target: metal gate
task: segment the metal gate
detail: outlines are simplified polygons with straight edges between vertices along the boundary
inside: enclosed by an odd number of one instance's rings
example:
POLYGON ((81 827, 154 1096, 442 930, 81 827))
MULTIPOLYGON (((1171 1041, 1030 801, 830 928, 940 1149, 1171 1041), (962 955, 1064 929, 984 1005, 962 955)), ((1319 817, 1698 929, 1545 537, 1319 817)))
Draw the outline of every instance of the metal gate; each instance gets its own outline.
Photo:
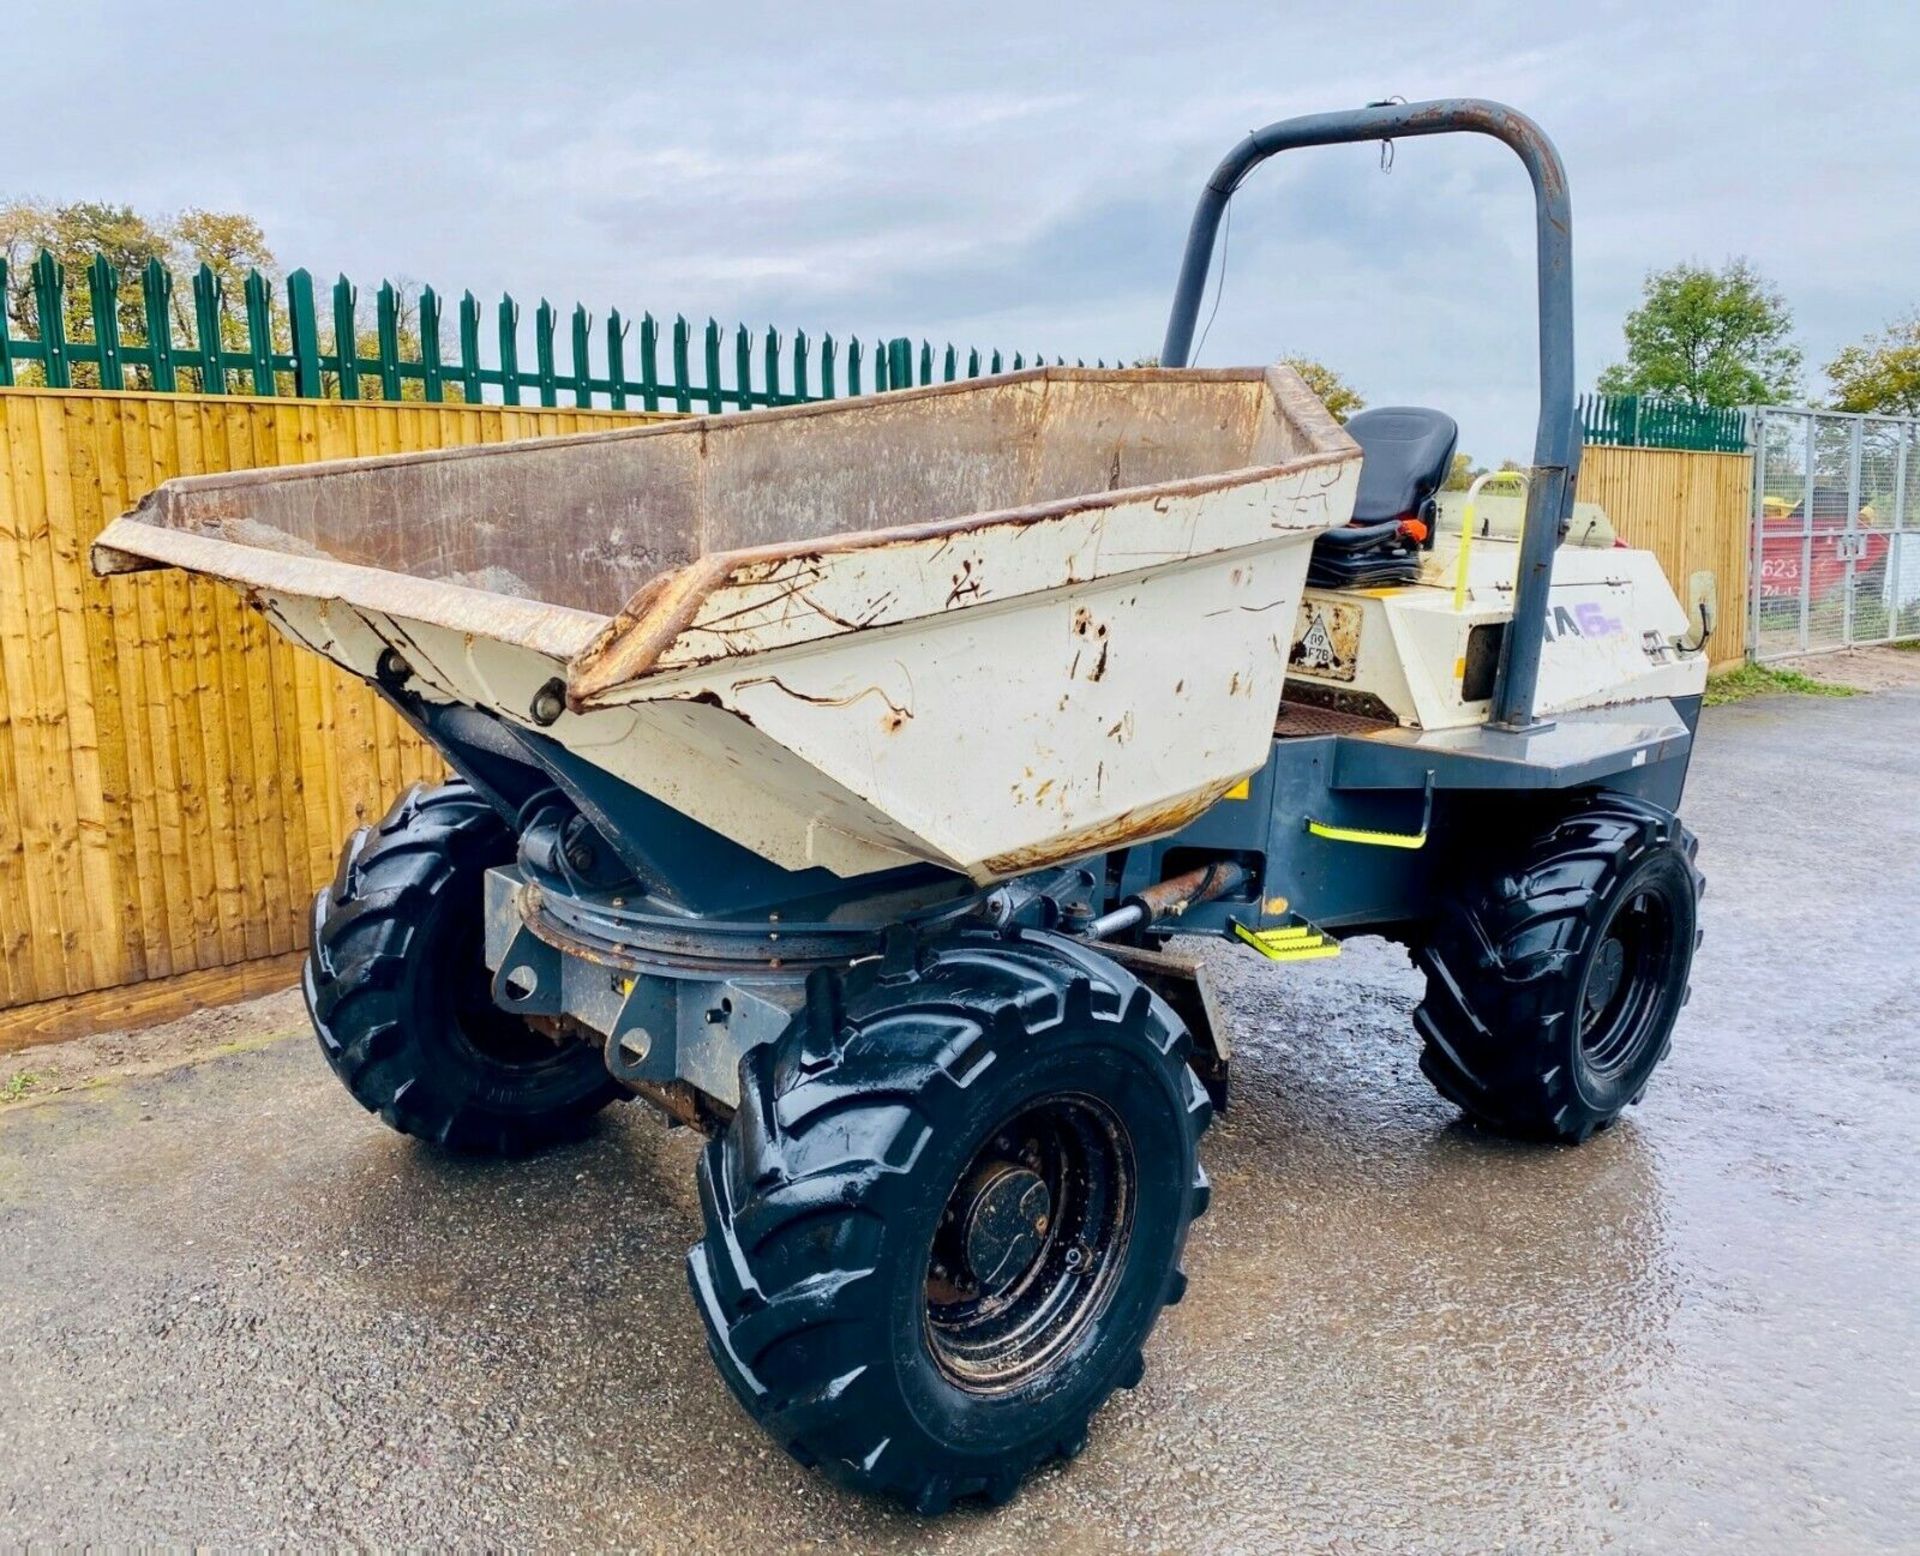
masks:
POLYGON ((1750 652, 1761 660, 1920 636, 1920 420, 1767 407, 1752 413, 1754 448, 1750 652))

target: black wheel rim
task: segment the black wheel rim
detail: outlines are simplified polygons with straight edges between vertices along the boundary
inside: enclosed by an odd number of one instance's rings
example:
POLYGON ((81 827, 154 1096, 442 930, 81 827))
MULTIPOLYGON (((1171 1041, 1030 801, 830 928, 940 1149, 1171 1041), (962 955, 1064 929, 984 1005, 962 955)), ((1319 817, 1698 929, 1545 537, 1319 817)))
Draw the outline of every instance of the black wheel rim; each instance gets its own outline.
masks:
POLYGON ((926 1338, 932 1358, 951 1382, 974 1393, 1001 1393, 1030 1380, 1073 1350, 1105 1314, 1122 1271, 1134 1217, 1136 1185, 1132 1144, 1117 1116, 1097 1098, 1058 1096, 1022 1110, 995 1129, 958 1178, 932 1242, 926 1280, 926 1338))
POLYGON ((555 1060, 560 1045, 493 1001, 492 976, 485 962, 482 926, 477 922, 457 928, 458 945, 448 964, 455 972, 444 992, 455 1036, 476 1058, 503 1069, 524 1071, 555 1060))
POLYGON ((1674 952, 1674 922, 1670 906, 1663 894, 1647 887, 1627 895, 1610 916, 1584 975, 1578 1008, 1580 1050, 1583 1061, 1596 1078, 1613 1079, 1635 1067, 1657 1035, 1674 952))

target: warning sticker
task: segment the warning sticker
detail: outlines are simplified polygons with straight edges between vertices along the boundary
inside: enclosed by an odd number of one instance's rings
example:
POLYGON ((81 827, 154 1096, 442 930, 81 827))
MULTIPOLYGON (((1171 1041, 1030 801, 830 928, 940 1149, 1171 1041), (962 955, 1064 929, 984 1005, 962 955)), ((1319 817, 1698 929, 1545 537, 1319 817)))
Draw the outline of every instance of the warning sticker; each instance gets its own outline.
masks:
POLYGON ((1303 600, 1289 657, 1290 670, 1304 675, 1349 682, 1355 678, 1362 614, 1359 605, 1303 600))

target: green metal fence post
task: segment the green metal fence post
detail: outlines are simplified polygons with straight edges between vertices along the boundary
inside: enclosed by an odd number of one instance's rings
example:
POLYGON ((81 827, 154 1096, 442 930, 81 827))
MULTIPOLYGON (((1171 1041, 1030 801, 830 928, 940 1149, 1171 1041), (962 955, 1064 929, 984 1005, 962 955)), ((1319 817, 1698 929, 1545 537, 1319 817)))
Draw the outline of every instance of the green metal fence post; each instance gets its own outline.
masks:
POLYGON ((357 310, 357 293, 351 282, 342 274, 337 279, 332 290, 332 308, 337 377, 342 400, 360 399, 357 310))
POLYGON ((249 270, 242 289, 247 323, 249 360, 253 392, 261 396, 273 396, 277 388, 273 358, 272 321, 272 295, 270 285, 257 269, 249 270))
POLYGON ((441 403, 444 398, 443 380, 444 376, 440 342, 442 305, 437 293, 431 286, 423 286, 419 297, 418 310, 421 353, 422 395, 427 403, 441 403))
POLYGON ((323 392, 317 310, 311 274, 303 268, 294 271, 287 277, 287 288, 291 350, 294 360, 294 394, 303 398, 319 398, 323 392))
POLYGON ((627 385, 625 376, 624 343, 628 326, 617 308, 609 311, 606 328, 609 390, 609 403, 614 410, 625 409, 627 404, 627 385))
POLYGON ((222 311, 223 291, 220 281, 209 265, 202 263, 195 275, 193 285, 196 326, 203 393, 223 394, 227 392, 227 355, 224 344, 222 311))
POLYGON ((382 398, 388 401, 399 401, 402 397, 400 366, 399 319, 399 296, 391 281, 384 281, 376 294, 376 350, 382 398))
POLYGON ((120 275, 104 254, 97 254, 88 268, 89 306, 93 327, 100 387, 109 390, 124 389, 120 335, 117 309, 120 275))
POLYGON ((550 302, 543 295, 537 307, 535 321, 536 373, 540 404, 544 407, 557 406, 557 378, 555 366, 554 338, 557 325, 557 316, 550 302))
POLYGON ((575 407, 590 408, 593 402, 590 359, 590 342, 591 318, 582 304, 576 303, 571 319, 572 377, 571 384, 575 407))
POLYGON ((690 385, 690 327, 683 315, 677 316, 673 328, 672 345, 673 391, 676 409, 684 413, 691 409, 690 385))
POLYGON ((720 372, 721 331, 715 319, 710 316, 705 330, 703 360, 707 405, 710 413, 718 413, 722 408, 720 372))
POLYGON ((7 302, 11 295, 8 283, 9 269, 4 257, 0 255, 0 388, 11 387, 15 385, 15 372, 13 364, 13 345, 10 332, 10 322, 7 302))
POLYGON ((47 383, 50 387, 63 388, 72 386, 64 317, 64 269, 49 252, 43 251, 33 266, 33 286, 43 367, 47 383))
POLYGON ((520 380, 517 349, 518 307, 509 294, 503 293, 498 309, 498 326, 503 403, 514 407, 520 404, 520 380))
MULTIPOLYGON (((172 286, 172 275, 157 258, 150 258, 141 270, 142 309, 145 325, 148 384, 151 389, 167 393, 175 392, 176 382, 170 305, 172 286)), ((4 287, 0 285, 0 295, 4 295, 4 287)))
POLYGON ((481 323, 481 307, 470 289, 463 294, 459 309, 458 327, 460 348, 462 395, 466 403, 479 404, 483 398, 479 339, 481 323))
POLYGON ((659 408, 659 392, 657 358, 659 327, 651 312, 643 313, 641 329, 641 383, 643 407, 647 412, 656 412, 659 408))
MULTIPOLYGON (((484 403, 489 385, 498 384, 502 402, 518 406, 532 383, 543 406, 556 406, 563 389, 577 408, 592 408, 603 391, 616 409, 641 401, 647 411, 753 409, 957 380, 962 373, 959 349, 898 336, 871 346, 873 384, 865 385, 868 350, 857 337, 846 340, 844 379, 840 341, 795 332, 791 365, 783 367, 782 332, 770 324, 759 337, 744 323, 734 326, 732 381, 722 375, 723 328, 710 316, 702 334, 703 381, 692 378, 692 329, 683 315, 675 318, 670 382, 660 372, 661 326, 650 313, 642 319, 639 382, 630 379, 625 348, 628 321, 615 310, 607 318, 608 366, 604 380, 593 372, 593 318, 580 302, 571 307, 571 370, 563 377, 557 362, 558 311, 543 297, 534 322, 537 369, 523 373, 518 353, 519 307, 504 293, 498 307, 499 367, 484 366, 480 353, 481 306, 469 291, 458 304, 459 364, 448 361, 440 335, 445 303, 430 286, 418 298, 419 342, 417 361, 404 342, 405 297, 390 280, 377 289, 372 329, 362 340, 356 287, 342 274, 331 285, 331 338, 322 336, 314 277, 301 268, 286 277, 287 335, 276 337, 274 288, 256 271, 249 273, 231 315, 220 277, 205 263, 192 276, 193 324, 175 339, 173 274, 156 258, 142 266, 140 319, 120 315, 122 277, 104 254, 88 262, 87 328, 78 342, 68 339, 66 272, 52 253, 43 251, 32 266, 26 334, 12 333, 22 321, 0 316, 0 387, 17 384, 21 362, 40 362, 49 386, 70 387, 76 366, 98 365, 100 384, 110 389, 147 384, 161 392, 179 391, 181 369, 196 373, 203 393, 229 393, 228 373, 244 368, 253 394, 322 398, 337 383, 340 398, 401 400, 409 379, 419 379, 424 401, 441 404, 457 390, 470 403, 484 403)), ((1718 443, 1737 434, 1737 415, 1694 413, 1695 435, 1718 443)), ((968 350, 965 376, 979 376, 983 355, 968 350)), ((11 272, 0 260, 0 296, 5 296, 11 272)))

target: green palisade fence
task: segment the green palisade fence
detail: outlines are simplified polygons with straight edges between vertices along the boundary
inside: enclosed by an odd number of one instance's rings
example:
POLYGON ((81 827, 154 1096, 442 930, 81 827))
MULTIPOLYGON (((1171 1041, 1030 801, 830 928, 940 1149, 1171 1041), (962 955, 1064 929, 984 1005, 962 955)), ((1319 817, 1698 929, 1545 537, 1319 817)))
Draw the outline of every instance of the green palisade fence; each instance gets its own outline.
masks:
POLYGON ((1590 444, 1687 450, 1702 452, 1744 452, 1748 447, 1747 413, 1739 409, 1710 409, 1652 396, 1591 394, 1580 396, 1579 411, 1584 441, 1590 444))
MULTIPOLYGON (((493 307, 497 353, 491 367, 482 360, 483 306, 469 290, 456 305, 454 356, 446 356, 444 301, 430 286, 419 291, 414 328, 403 329, 403 298, 387 281, 375 295, 373 331, 365 332, 357 288, 342 275, 331 288, 324 334, 314 279, 304 268, 286 276, 284 309, 277 308, 274 284, 256 270, 246 277, 239 311, 230 307, 217 274, 203 264, 192 280, 192 330, 176 329, 174 277, 157 259, 141 270, 138 339, 123 330, 121 275, 102 255, 87 267, 85 280, 91 339, 68 338, 68 277, 55 257, 44 252, 30 270, 31 332, 22 336, 0 308, 0 387, 13 386, 29 362, 48 387, 73 387, 77 367, 98 387, 356 399, 496 402, 706 412, 794 404, 1042 366, 1046 358, 896 339, 872 345, 768 329, 759 339, 742 324, 729 332, 711 318, 700 328, 679 316, 665 327, 648 312, 637 329, 616 309, 606 315, 596 367, 593 317, 577 303, 569 317, 563 366, 558 311, 543 298, 534 312, 532 366, 521 355, 521 310, 510 295, 493 307)), ((0 260, 0 295, 12 296, 6 264, 0 260)))

